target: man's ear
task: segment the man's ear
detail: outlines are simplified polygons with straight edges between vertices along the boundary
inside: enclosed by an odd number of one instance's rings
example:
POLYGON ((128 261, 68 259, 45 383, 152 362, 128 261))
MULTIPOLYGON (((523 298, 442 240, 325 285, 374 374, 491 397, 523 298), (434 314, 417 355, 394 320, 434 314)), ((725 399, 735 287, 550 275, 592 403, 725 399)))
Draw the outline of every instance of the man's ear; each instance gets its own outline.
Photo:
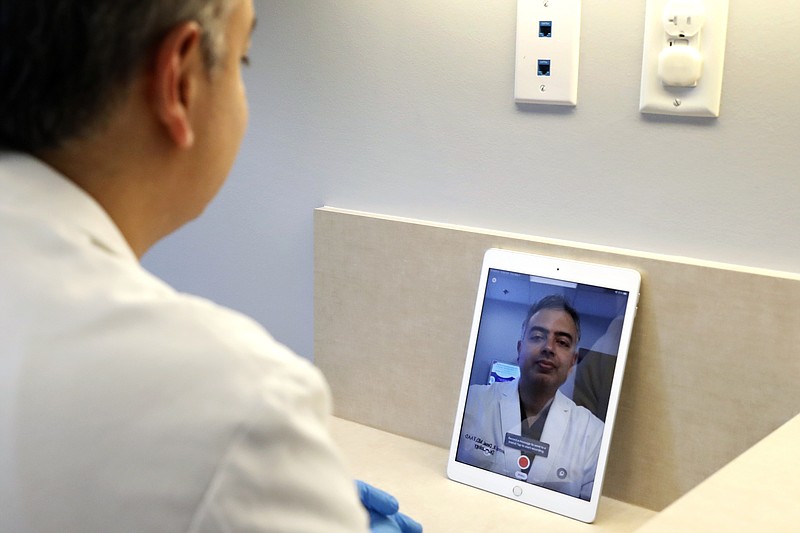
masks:
POLYGON ((171 29, 160 42, 156 51, 153 69, 153 101, 157 115, 169 136, 180 149, 190 148, 194 142, 194 132, 191 119, 190 110, 196 90, 197 76, 206 73, 201 46, 202 29, 196 22, 190 21, 178 25, 171 29))

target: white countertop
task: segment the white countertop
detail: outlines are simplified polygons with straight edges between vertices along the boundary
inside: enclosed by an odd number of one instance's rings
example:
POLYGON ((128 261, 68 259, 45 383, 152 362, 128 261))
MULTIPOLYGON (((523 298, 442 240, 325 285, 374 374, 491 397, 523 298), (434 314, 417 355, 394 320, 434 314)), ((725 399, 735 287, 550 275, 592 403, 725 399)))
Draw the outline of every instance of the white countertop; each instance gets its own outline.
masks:
POLYGON ((653 511, 607 498, 602 498, 595 524, 586 524, 449 480, 446 475, 448 450, 341 419, 333 418, 331 430, 335 440, 344 454, 350 470, 356 477, 387 491, 398 498, 402 510, 423 524, 426 532, 477 532, 538 530, 552 532, 629 532, 635 530, 657 514, 653 511))
POLYGON ((422 523, 427 532, 473 532, 516 531, 537 528, 550 532, 593 531, 654 533, 684 531, 754 531, 765 532, 800 531, 800 425, 798 415, 679 499, 660 513, 608 498, 602 497, 595 523, 589 525, 451 481, 445 475, 448 450, 334 417, 331 428, 334 438, 342 450, 352 472, 358 477, 395 495, 400 502, 402 510, 422 523))
POLYGON ((800 415, 795 417, 697 486, 660 513, 639 531, 646 533, 686 531, 755 531, 762 533, 787 532, 800 532, 800 415))

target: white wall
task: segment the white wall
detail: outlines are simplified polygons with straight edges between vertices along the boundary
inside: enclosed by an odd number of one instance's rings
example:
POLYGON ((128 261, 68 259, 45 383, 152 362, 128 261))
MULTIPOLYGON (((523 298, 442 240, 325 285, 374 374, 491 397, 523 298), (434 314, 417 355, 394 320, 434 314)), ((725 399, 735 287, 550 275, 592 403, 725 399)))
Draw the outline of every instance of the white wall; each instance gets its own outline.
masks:
POLYGON ((800 273, 800 103, 800 12, 794 0, 755 2, 731 0, 721 111, 719 119, 681 119, 640 115, 638 107, 645 0, 583 1, 578 107, 523 109, 513 103, 515 0, 255 0, 258 19, 247 76, 252 122, 229 183, 204 216, 161 243, 145 257, 145 265, 181 289, 202 294, 254 316, 280 339, 305 356, 311 356, 313 272, 312 209, 325 205, 790 271, 800 273))

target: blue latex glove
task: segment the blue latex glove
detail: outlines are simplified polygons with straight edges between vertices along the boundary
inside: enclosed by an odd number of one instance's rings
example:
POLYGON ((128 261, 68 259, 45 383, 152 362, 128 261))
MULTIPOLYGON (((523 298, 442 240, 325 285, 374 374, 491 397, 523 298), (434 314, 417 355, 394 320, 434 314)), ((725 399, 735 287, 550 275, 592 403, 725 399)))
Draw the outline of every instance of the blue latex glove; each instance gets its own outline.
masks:
POLYGON ((369 513, 370 519, 370 528, 373 533, 422 533, 422 526, 406 515, 399 512, 399 503, 393 496, 362 481, 357 480, 356 484, 362 504, 369 513))

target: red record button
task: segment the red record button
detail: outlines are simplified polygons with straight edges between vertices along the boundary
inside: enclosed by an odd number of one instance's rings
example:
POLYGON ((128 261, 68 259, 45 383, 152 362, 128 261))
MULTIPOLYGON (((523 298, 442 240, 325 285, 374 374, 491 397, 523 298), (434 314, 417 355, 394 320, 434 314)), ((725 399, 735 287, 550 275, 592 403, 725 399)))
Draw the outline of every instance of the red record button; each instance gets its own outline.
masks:
POLYGON ((531 463, 530 459, 525 455, 520 455, 517 461, 519 468, 522 470, 528 469, 531 463))

